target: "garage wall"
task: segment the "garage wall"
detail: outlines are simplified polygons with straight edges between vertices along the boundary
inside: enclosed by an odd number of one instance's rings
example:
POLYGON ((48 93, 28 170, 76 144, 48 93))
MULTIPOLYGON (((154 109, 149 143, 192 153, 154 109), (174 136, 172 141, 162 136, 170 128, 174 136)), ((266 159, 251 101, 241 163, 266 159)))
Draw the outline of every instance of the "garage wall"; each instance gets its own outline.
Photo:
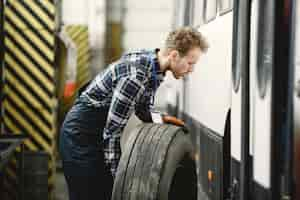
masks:
POLYGON ((125 4, 124 22, 124 28, 123 45, 125 52, 131 49, 148 48, 153 48, 161 46, 166 33, 171 29, 171 25, 173 0, 154 0, 150 1, 142 0, 127 0, 125 4))

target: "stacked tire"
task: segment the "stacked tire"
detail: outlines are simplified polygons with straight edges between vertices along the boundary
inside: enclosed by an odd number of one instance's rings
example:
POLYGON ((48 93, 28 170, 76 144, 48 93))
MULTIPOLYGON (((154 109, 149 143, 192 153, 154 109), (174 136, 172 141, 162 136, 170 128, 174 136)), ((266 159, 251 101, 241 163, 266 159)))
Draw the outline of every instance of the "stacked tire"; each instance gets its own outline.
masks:
POLYGON ((190 137, 182 128, 171 125, 161 124, 142 124, 132 131, 127 139, 123 150, 115 180, 113 189, 112 200, 176 200, 182 199, 197 200, 197 178, 195 161, 192 159, 194 154, 193 147, 190 137))

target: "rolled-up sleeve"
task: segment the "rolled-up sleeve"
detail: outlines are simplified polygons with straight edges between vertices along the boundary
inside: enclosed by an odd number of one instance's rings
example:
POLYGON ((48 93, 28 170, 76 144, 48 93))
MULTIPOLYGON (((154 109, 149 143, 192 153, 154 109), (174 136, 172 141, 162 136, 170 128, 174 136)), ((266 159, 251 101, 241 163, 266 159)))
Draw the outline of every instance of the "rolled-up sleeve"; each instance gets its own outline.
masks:
POLYGON ((140 102, 135 105, 135 114, 138 118, 144 122, 153 123, 162 123, 162 117, 163 113, 159 111, 154 109, 154 104, 153 106, 154 100, 154 93, 149 93, 149 94, 145 96, 144 95, 140 102), (152 99, 152 104, 151 102, 152 99))
POLYGON ((104 129, 103 137, 104 141, 104 155, 106 163, 109 167, 114 178, 117 169, 121 154, 120 142, 121 134, 128 121, 129 117, 133 113, 135 102, 137 102, 143 93, 145 89, 143 83, 135 77, 129 77, 120 79, 113 93, 112 99, 107 119, 106 125, 104 129))
POLYGON ((139 101, 135 106, 135 114, 138 118, 144 122, 152 122, 151 111, 150 111, 152 106, 151 106, 150 102, 150 98, 145 98, 143 99, 141 100, 143 101, 139 101))

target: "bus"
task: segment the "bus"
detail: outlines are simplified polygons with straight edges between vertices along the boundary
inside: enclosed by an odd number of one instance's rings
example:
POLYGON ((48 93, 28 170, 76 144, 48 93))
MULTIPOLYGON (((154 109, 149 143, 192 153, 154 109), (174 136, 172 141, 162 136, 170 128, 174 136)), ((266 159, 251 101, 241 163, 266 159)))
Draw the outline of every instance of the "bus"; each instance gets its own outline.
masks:
MULTIPOLYGON (((114 186, 113 199, 184 199, 213 200, 230 199, 243 200, 252 199, 259 200, 300 199, 300 100, 300 1, 292 0, 182 0, 174 0, 174 14, 173 27, 186 26, 193 26, 206 36, 210 45, 208 52, 201 57, 193 72, 180 83, 168 88, 165 94, 169 112, 186 121, 194 155, 192 165, 179 149, 190 143, 180 145, 177 138, 186 131, 173 128, 167 128, 162 125, 142 125, 132 132, 131 136, 126 140, 128 147, 123 153, 119 166, 114 186), (181 162, 179 155, 186 161, 181 162)), ((191 151, 187 148, 183 152, 191 151)), ((172 85, 172 80, 167 80, 172 85)))

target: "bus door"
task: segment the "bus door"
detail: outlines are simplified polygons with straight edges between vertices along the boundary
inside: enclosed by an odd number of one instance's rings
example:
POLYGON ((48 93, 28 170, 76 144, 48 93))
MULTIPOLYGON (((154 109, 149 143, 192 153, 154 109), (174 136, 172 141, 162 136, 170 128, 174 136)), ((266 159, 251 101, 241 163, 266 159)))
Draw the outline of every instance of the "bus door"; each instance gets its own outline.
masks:
MULTIPOLYGON (((250 155, 253 154, 253 166, 244 164, 244 169, 247 173, 240 173, 240 178, 246 179, 246 185, 241 180, 241 188, 245 189, 239 193, 245 197, 240 199, 252 199, 261 200, 291 199, 292 183, 292 164, 292 157, 293 110, 292 106, 293 94, 293 67, 292 63, 293 53, 293 31, 291 27, 293 16, 292 8, 293 0, 277 0, 279 1, 267 0, 263 1, 257 0, 252 0, 251 5, 250 52, 250 73, 249 96, 248 103, 250 103, 250 115, 248 124, 244 122, 250 131, 249 135, 241 138, 242 150, 247 147, 242 145, 248 140, 250 141, 250 155)), ((243 112, 242 116, 248 114, 243 112)))

